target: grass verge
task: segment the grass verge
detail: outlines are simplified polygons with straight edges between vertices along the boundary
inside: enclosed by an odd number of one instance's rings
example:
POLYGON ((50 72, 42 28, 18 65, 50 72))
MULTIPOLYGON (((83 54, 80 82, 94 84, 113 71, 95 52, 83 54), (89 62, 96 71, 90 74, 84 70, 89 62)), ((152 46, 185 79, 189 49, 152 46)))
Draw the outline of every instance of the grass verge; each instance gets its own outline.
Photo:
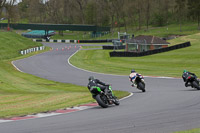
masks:
POLYGON ((191 130, 181 131, 173 132, 176 133, 200 133, 200 129, 193 129, 191 130))

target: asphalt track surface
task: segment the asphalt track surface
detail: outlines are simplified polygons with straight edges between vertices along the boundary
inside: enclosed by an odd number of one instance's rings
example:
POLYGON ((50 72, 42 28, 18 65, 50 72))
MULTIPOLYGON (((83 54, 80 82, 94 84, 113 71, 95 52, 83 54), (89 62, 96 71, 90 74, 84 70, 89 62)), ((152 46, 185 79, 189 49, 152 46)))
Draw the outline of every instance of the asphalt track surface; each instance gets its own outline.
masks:
POLYGON ((0 133, 166 133, 200 127, 200 92, 190 88, 185 88, 182 79, 171 79, 146 77, 145 79, 147 92, 145 93, 131 87, 127 76, 118 76, 94 73, 87 72, 76 68, 68 64, 68 58, 78 50, 74 48, 74 44, 62 44, 44 43, 44 45, 53 47, 54 50, 24 59, 13 62, 21 71, 51 80, 68 83, 86 86, 88 82, 88 77, 92 75, 101 80, 112 85, 114 90, 120 90, 133 92, 133 96, 121 101, 120 106, 114 106, 104 109, 100 107, 96 107, 89 109, 72 113, 42 118, 24 120, 2 123, 0 123, 0 133), (72 49, 63 51, 61 50, 55 51, 56 47, 60 49, 66 46, 68 47, 73 45, 72 49))

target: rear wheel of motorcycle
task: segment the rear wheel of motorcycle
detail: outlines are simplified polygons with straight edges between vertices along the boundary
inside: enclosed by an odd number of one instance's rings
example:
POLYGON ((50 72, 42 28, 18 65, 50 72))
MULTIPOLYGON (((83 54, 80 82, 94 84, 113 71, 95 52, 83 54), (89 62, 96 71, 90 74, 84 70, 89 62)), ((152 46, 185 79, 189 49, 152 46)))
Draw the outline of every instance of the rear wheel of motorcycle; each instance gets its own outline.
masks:
POLYGON ((100 95, 98 94, 95 99, 96 99, 97 102, 101 107, 106 108, 108 107, 108 103, 107 99, 105 95, 100 95))
POLYGON ((193 81, 192 83, 194 88, 197 88, 195 89, 200 90, 200 87, 196 81, 193 81))
POLYGON ((145 84, 141 82, 138 83, 138 87, 141 91, 142 89, 142 93, 143 92, 147 91, 145 89, 145 84))

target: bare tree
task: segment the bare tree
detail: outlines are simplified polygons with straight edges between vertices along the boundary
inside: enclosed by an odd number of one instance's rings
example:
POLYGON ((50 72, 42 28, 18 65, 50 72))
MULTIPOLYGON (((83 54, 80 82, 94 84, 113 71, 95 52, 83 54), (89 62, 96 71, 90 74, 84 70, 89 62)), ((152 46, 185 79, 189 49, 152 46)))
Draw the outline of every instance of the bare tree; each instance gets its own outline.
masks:
POLYGON ((4 7, 6 0, 0 0, 0 15, 1 17, 2 9, 4 7))
POLYGON ((150 0, 146 0, 145 4, 146 2, 146 11, 145 15, 146 19, 146 25, 148 31, 149 22, 150 20, 150 7, 151 9, 150 4, 150 0))
POLYGON ((114 10, 111 12, 115 13, 113 15, 116 19, 118 30, 120 33, 121 19, 123 19, 122 16, 124 15, 121 15, 125 12, 123 12, 124 0, 112 0, 111 3, 112 8, 113 6, 112 10, 114 10))
POLYGON ((26 12, 27 10, 27 12, 25 16, 27 17, 25 18, 28 18, 30 22, 38 23, 42 23, 45 22, 45 14, 46 14, 45 10, 45 6, 42 0, 26 0, 24 1, 26 5, 24 6, 27 6, 26 12))
POLYGON ((8 22, 8 31, 10 28, 10 24, 12 20, 13 17, 14 19, 15 15, 15 8, 16 0, 8 0, 10 1, 6 1, 5 5, 6 11, 8 22))
POLYGON ((49 0, 49 1, 45 3, 46 9, 45 7, 46 11, 47 15, 48 13, 48 17, 51 23, 52 22, 57 24, 62 23, 63 23, 63 17, 62 17, 64 13, 63 10, 63 1, 61 0, 60 1, 56 0, 49 0))
POLYGON ((198 21, 198 28, 200 31, 200 1, 198 0, 188 0, 188 5, 189 13, 188 11, 189 16, 190 16, 194 17, 192 18, 198 21))
POLYGON ((137 6, 136 6, 138 17, 138 29, 140 30, 142 26, 142 21, 143 17, 142 19, 143 13, 143 0, 137 0, 136 2, 137 6))
POLYGON ((186 10, 184 10, 186 7, 185 3, 186 5, 186 0, 175 0, 176 3, 175 8, 177 13, 177 17, 179 20, 180 28, 180 32, 182 32, 182 21, 185 13, 183 12, 186 10))
POLYGON ((86 4, 87 6, 87 0, 75 0, 76 4, 78 5, 81 19, 83 25, 85 22, 85 13, 84 15, 86 4))
POLYGON ((113 35, 114 32, 114 28, 116 24, 115 23, 115 7, 114 9, 113 4, 114 0, 108 0, 104 2, 108 3, 107 4, 107 11, 111 19, 110 18, 111 22, 110 21, 111 25, 111 29, 113 35))

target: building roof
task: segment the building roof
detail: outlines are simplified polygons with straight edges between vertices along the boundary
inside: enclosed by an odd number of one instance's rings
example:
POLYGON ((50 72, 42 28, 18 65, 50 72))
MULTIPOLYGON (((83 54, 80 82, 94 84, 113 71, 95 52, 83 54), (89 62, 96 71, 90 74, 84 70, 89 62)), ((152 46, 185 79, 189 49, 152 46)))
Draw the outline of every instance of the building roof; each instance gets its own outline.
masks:
POLYGON ((167 45, 171 43, 166 42, 166 41, 154 36, 146 35, 140 35, 138 36, 137 36, 131 39, 127 40, 127 43, 131 43, 146 44, 156 44, 167 45))

